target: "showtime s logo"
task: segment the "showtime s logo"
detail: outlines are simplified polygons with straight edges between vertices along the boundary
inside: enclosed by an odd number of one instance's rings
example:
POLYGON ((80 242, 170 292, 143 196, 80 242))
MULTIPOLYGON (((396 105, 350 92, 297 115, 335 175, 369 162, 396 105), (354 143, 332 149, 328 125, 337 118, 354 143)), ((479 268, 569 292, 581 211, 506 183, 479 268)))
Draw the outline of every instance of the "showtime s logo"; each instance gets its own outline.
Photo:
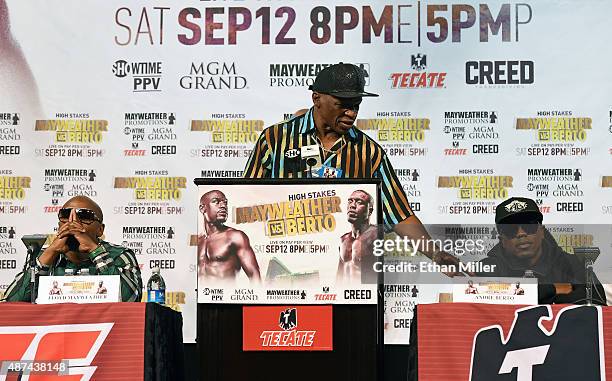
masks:
MULTIPOLYGON (((0 327, 0 362, 7 361, 24 361, 36 363, 45 362, 56 362, 68 360, 68 369, 64 375, 34 374, 23 374, 20 381, 32 381, 52 378, 57 380, 84 381, 89 381, 98 367, 90 365, 115 324, 113 323, 97 323, 93 324, 54 325, 46 326, 20 326, 0 327)), ((5 381, 8 374, 0 374, 0 381, 5 381)))

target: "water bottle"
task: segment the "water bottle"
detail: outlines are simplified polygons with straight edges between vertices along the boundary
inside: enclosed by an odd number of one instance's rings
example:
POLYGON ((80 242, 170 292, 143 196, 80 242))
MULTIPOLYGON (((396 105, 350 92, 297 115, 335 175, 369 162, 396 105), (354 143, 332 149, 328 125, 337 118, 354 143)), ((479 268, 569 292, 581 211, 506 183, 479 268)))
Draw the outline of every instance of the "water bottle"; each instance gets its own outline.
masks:
POLYGON ((165 283, 163 278, 160 274, 160 267, 155 267, 152 274, 147 283, 147 302, 153 302, 161 304, 165 304, 165 283))
POLYGON ((78 271, 77 275, 84 276, 88 276, 90 275, 89 268, 83 268, 78 271))
POLYGON ((523 277, 524 278, 535 278, 535 276, 533 270, 525 270, 523 277))
POLYGON ((64 274, 64 276, 74 276, 75 274, 75 273, 74 269, 70 268, 66 268, 64 274))

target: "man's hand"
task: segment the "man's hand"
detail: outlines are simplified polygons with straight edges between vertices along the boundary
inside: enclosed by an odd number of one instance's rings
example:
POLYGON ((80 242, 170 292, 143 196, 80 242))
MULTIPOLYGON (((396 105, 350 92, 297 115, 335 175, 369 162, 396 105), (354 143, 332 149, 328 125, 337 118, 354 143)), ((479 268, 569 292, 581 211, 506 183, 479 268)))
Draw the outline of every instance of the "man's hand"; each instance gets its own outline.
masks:
MULTIPOLYGON (((65 223, 66 230, 62 232, 61 237, 66 239, 70 236, 72 236, 77 240, 79 244, 78 248, 78 252, 83 253, 89 253, 96 249, 99 244, 87 234, 85 228, 83 224, 77 221, 65 223)), ((60 237, 59 233, 57 237, 60 237)))
POLYGON ((555 290, 557 295, 568 294, 570 294, 573 290, 572 284, 570 283, 554 283, 555 290))
POLYGON ((39 257, 40 264, 47 266, 51 266, 55 261, 55 260, 60 253, 66 253, 69 249, 67 243, 67 236, 60 237, 60 231, 65 230, 66 224, 58 229, 58 233, 55 238, 47 248, 43 252, 39 257))
MULTIPOLYGON (((98 242, 89 235, 87 234, 86 227, 77 218, 75 209, 72 209, 69 219, 58 231, 57 238, 66 239, 66 247, 67 243, 68 237, 73 236, 79 244, 77 251, 80 253, 88 254, 97 248, 98 242)), ((74 248, 67 248, 70 250, 74 248)))

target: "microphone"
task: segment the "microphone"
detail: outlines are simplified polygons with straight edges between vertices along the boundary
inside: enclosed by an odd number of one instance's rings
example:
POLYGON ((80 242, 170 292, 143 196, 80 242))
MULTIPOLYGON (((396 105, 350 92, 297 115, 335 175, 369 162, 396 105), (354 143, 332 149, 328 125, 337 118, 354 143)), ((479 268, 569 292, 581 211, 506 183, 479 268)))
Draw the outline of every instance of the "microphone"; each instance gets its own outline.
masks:
POLYGON ((600 249, 597 247, 574 247, 574 253, 580 260, 584 262, 585 268, 585 276, 586 305, 593 305, 593 293, 594 279, 593 266, 595 261, 600 254, 600 249))
POLYGON ((27 248, 28 258, 29 258, 30 276, 31 303, 34 303, 36 299, 36 260, 43 246, 47 239, 47 234, 35 234, 33 235, 26 235, 21 238, 22 241, 27 248))
POLYGON ((34 234, 32 235, 24 235, 21 239, 24 244, 27 248, 29 253, 31 251, 37 254, 42 248, 42 247, 46 241, 48 236, 45 234, 34 234))
POLYGON ((306 146, 301 146, 301 159, 305 160, 307 167, 308 165, 308 170, 307 177, 313 177, 313 173, 312 171, 313 167, 316 168, 321 166, 321 158, 318 145, 310 145, 306 146))
POLYGON ((301 171, 302 173, 302 165, 301 153, 299 149, 290 149, 285 151, 284 155, 286 160, 286 165, 287 171, 293 174, 296 178, 301 171))
POLYGON ((308 177, 312 177, 312 167, 317 164, 317 160, 315 158, 311 157, 306 160, 306 164, 308 165, 308 177))

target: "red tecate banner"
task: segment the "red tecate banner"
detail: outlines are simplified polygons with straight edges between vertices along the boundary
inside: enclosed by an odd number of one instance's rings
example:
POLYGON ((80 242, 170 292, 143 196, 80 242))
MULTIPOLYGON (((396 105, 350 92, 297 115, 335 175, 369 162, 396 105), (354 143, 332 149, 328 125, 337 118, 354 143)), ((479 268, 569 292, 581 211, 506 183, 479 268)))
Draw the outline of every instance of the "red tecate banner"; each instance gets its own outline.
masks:
POLYGON ((332 306, 244 306, 243 311, 243 350, 248 351, 329 351, 333 350, 333 329, 332 306))

